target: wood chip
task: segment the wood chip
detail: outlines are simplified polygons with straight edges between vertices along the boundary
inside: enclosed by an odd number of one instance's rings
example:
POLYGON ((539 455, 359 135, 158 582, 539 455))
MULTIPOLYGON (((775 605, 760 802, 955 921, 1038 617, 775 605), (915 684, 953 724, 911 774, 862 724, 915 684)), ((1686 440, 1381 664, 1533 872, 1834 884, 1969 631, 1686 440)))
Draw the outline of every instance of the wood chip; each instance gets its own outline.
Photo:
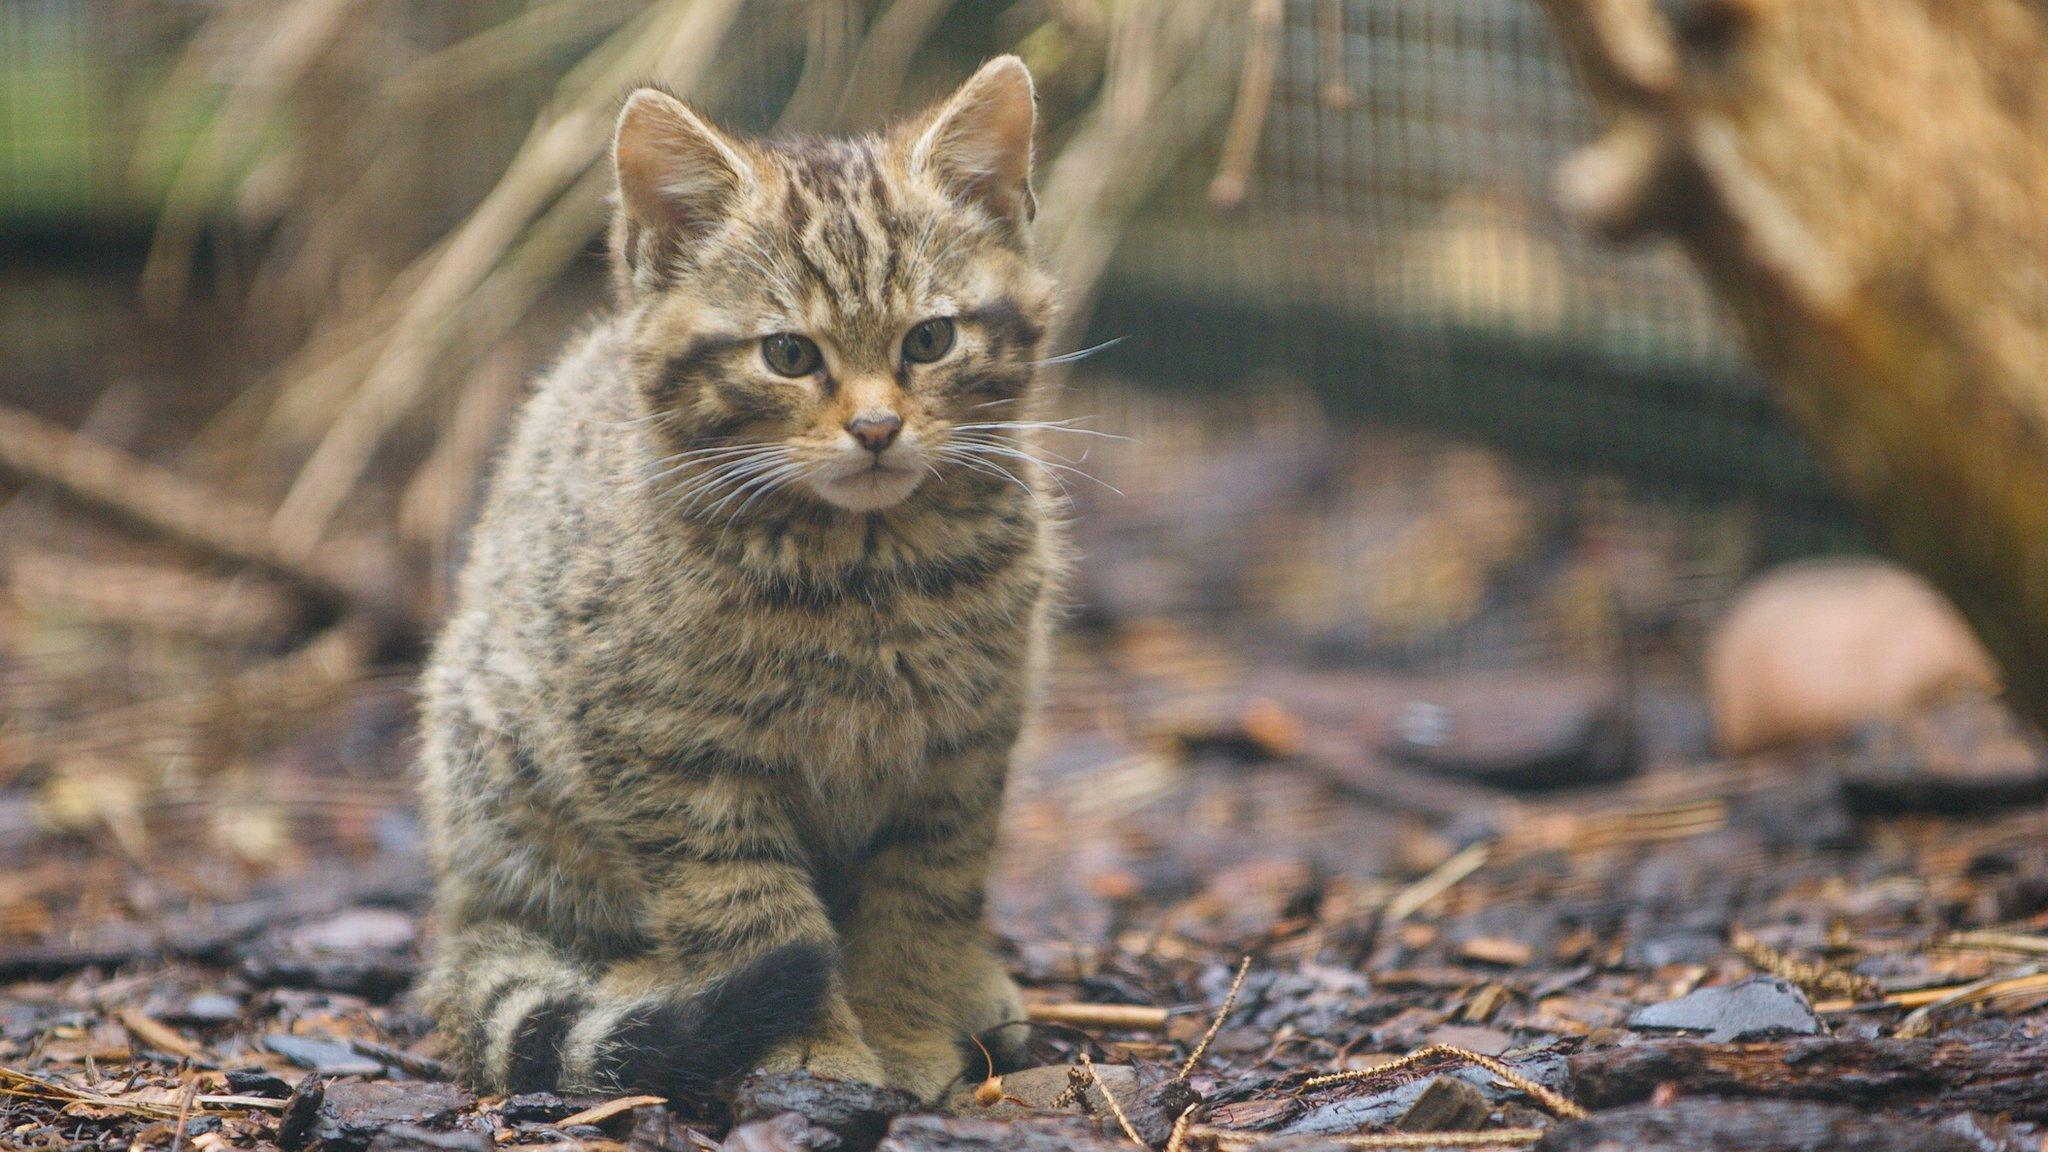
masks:
POLYGON ((1510 967, 1519 967, 1529 964, 1533 957, 1533 947, 1525 942, 1500 937, 1479 937, 1465 941, 1460 947, 1460 955, 1467 960, 1510 967))
POLYGON ((553 1126, 564 1129, 582 1125, 597 1125, 609 1119, 638 1108, 667 1103, 667 1097, 643 1095, 618 1098, 592 1107, 566 1117, 553 1126))
POLYGON ((207 1062, 202 1050, 175 1030, 137 1009, 123 1009, 117 1013, 118 1019, 141 1046, 194 1062, 207 1062))

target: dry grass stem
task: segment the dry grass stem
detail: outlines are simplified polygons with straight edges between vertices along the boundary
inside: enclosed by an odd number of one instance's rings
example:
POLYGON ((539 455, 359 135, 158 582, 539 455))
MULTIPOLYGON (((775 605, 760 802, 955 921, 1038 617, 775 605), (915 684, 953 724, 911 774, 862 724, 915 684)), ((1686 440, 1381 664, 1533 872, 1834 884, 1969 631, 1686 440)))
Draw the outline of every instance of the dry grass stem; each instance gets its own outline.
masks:
POLYGON ((1349 77, 1345 23, 1345 0, 1320 0, 1317 13, 1317 39, 1321 50, 1320 67, 1322 78, 1320 98, 1324 106, 1334 111, 1344 111, 1353 108, 1357 102, 1349 77))
POLYGON ((685 94, 693 91, 724 43, 741 6, 738 0, 704 0, 687 6, 653 6, 565 78, 555 107, 538 122, 496 186, 438 250, 386 333, 380 333, 380 350, 279 507, 273 526, 288 548, 305 553, 316 545, 390 431, 413 410, 433 380, 433 370, 458 329, 452 320, 538 217, 594 167, 605 151, 616 93, 635 80, 654 75, 685 94))
POLYGON ((2048 936, 2011 933, 1985 930, 1958 932, 1943 938, 1941 945, 1949 949, 2041 956, 2048 956, 2048 936))
POLYGON ((2048 975, 2041 972, 2038 965, 2030 965, 2022 969, 1944 990, 1947 994, 1921 1004, 1908 1014, 1893 1032, 1900 1039, 1916 1039, 1930 1034, 1942 1014, 1957 1008, 1974 1005, 1993 1005, 2013 1001, 2028 1001, 2048 994, 2048 975))
POLYGON ((1235 107, 1226 133, 1218 169, 1209 187, 1207 195, 1212 206, 1224 211, 1240 207, 1248 196, 1250 179, 1277 77, 1283 14, 1281 0, 1253 0, 1251 11, 1252 35, 1243 65, 1235 107))
POLYGON ((1455 854, 1426 875, 1398 893, 1388 902, 1383 916, 1387 923, 1397 923, 1413 915, 1435 898, 1442 895, 1483 866, 1489 858, 1491 850, 1486 843, 1475 843, 1455 854))

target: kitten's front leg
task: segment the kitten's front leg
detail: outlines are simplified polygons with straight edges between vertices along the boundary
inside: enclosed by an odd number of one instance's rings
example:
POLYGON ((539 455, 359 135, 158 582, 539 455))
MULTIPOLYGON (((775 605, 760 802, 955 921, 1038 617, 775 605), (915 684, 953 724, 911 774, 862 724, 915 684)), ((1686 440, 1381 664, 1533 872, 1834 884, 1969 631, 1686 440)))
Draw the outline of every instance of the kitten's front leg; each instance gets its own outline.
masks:
POLYGON ((1015 1059, 1027 1038, 1018 990, 995 953, 983 919, 986 878, 997 826, 1007 746, 986 750, 948 774, 952 790, 923 798, 881 832, 861 872, 858 903, 844 933, 849 998, 893 1085, 927 1101, 936 1099, 964 1072, 981 1073, 979 1053, 969 1069, 970 1037, 982 1036, 999 1059, 1015 1059))
MULTIPOLYGON (((666 813, 663 855, 667 857, 652 913, 658 963, 706 983, 783 944, 812 944, 832 955, 841 944, 807 870, 793 829, 783 809, 766 789, 726 780, 696 789, 689 802, 666 813)), ((830 1079, 885 1084, 884 1068, 862 1035, 862 1024, 848 1002, 844 977, 836 973, 816 1021, 801 1035, 770 1054, 759 1066, 762 1071, 806 1070, 830 1079)))

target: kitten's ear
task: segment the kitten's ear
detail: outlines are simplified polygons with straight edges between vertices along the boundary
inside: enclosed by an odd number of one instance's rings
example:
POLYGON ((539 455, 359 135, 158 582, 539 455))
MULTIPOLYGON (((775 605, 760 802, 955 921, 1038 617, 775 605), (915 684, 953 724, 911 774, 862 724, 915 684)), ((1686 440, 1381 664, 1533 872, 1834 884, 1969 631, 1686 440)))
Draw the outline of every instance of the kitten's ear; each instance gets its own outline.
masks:
POLYGON ((690 244, 731 215, 755 175, 738 147, 679 100, 654 88, 641 88, 627 100, 618 120, 613 149, 620 204, 613 237, 618 270, 627 285, 657 284, 665 279, 670 262, 690 244))
POLYGON ((1024 225, 1035 215, 1036 203, 1030 184, 1035 116, 1035 89, 1028 69, 1016 55, 1005 55, 989 61, 943 104, 915 136, 909 155, 910 170, 931 180, 952 197, 982 208, 998 219, 1024 225))

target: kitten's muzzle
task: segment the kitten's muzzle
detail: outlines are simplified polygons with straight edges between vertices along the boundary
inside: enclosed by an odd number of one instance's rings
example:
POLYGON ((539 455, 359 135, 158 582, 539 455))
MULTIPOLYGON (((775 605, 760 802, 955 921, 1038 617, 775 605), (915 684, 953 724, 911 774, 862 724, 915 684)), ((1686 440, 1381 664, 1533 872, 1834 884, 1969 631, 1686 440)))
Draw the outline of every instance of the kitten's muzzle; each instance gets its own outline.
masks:
POLYGON ((902 418, 893 412, 861 413, 845 424, 846 430, 861 447, 878 455, 894 444, 903 428, 902 418))

